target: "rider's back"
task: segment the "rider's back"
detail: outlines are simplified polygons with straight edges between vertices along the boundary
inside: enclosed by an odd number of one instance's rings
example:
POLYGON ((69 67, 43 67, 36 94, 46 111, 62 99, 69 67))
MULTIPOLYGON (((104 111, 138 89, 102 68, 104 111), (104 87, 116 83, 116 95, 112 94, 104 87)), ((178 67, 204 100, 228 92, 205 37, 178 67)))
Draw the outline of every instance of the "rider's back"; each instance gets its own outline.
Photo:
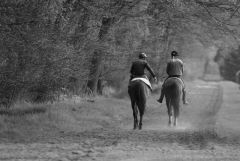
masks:
POLYGON ((170 76, 181 76, 183 73, 183 62, 179 59, 172 59, 168 61, 167 66, 167 74, 170 76))
POLYGON ((142 60, 141 59, 137 60, 132 63, 132 67, 130 73, 133 75, 138 76, 142 76, 146 73, 144 73, 144 69, 145 69, 147 65, 147 61, 146 60, 142 60))

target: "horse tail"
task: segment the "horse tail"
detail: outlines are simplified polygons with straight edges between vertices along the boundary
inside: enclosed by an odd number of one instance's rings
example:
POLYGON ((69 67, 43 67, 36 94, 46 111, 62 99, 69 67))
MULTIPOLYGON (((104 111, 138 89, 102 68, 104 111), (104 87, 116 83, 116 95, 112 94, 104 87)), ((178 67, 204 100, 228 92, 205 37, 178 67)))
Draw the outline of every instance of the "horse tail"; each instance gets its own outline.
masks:
POLYGON ((146 96, 145 89, 145 85, 144 83, 139 81, 137 93, 137 103, 136 101, 140 114, 142 115, 144 114, 146 103, 146 96))
POLYGON ((165 92, 166 99, 168 103, 167 106, 168 104, 168 112, 171 116, 172 115, 174 111, 174 115, 178 117, 179 115, 180 99, 181 101, 182 95, 182 82, 177 79, 178 78, 171 78, 166 81, 165 90, 166 88, 166 94, 165 92))
POLYGON ((167 102, 168 113, 171 117, 173 113, 173 109, 172 100, 170 97, 167 102))

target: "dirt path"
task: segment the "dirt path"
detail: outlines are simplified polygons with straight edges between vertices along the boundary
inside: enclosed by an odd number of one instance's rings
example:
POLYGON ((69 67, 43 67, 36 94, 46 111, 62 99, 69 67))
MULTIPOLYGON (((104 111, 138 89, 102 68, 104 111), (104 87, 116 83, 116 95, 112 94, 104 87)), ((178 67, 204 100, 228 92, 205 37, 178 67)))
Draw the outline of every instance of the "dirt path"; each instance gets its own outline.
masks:
MULTIPOLYGON (((58 135, 56 140, 37 141, 34 143, 0 144, 0 160, 59 160, 77 160, 118 161, 180 161, 195 160, 193 161, 220 160, 224 161, 231 160, 240 160, 240 140, 232 135, 220 135, 221 131, 226 127, 219 115, 222 117, 221 108, 223 103, 230 97, 226 97, 223 93, 230 93, 223 90, 229 90, 229 88, 222 89, 223 84, 217 83, 194 82, 188 85, 190 101, 190 106, 182 106, 178 128, 168 128, 167 123, 168 119, 166 113, 166 106, 157 104, 155 100, 158 96, 154 95, 149 100, 148 107, 144 116, 143 126, 143 130, 132 130, 132 119, 130 111, 126 111, 126 117, 121 119, 118 123, 114 123, 110 126, 82 132, 66 132, 58 135)), ((235 125, 232 123, 228 123, 228 126, 235 125)), ((235 90, 233 87, 231 91, 235 90)))

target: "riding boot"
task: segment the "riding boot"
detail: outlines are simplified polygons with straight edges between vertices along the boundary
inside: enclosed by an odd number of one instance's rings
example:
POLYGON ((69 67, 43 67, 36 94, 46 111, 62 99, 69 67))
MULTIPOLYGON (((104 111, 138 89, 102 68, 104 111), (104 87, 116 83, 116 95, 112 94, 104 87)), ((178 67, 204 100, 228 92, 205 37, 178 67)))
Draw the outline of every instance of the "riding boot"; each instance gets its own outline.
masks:
POLYGON ((157 101, 160 103, 162 103, 164 96, 164 91, 162 86, 162 88, 160 97, 157 101))
POLYGON ((187 100, 186 99, 186 92, 185 87, 182 92, 183 92, 183 97, 182 95, 183 103, 183 104, 188 105, 189 104, 187 100))

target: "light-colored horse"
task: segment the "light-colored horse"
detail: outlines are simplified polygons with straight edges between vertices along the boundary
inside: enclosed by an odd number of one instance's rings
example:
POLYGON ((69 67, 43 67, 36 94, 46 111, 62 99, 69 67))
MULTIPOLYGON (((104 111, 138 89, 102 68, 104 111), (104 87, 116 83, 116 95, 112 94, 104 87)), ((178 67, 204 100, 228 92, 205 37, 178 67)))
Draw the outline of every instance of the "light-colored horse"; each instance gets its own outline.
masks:
POLYGON ((177 123, 180 111, 182 97, 183 83, 181 79, 180 78, 172 77, 166 80, 164 84, 164 91, 163 91, 165 95, 167 108, 168 110, 169 122, 169 126, 173 125, 172 124, 172 122, 174 126, 177 126, 177 123))

